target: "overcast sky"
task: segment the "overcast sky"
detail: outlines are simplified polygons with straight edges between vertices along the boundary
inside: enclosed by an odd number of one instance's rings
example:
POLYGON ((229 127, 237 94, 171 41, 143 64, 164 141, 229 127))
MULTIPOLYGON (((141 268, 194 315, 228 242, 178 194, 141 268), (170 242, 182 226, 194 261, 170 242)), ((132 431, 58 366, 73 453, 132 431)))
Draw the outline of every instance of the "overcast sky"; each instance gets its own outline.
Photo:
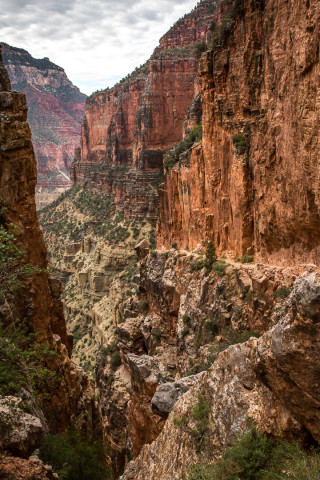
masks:
POLYGON ((14 46, 26 49, 36 58, 49 57, 51 61, 64 68, 69 78, 85 93, 89 94, 98 89, 110 86, 148 59, 160 38, 172 24, 196 5, 197 0, 1 0, 0 33, 0 40, 14 46))

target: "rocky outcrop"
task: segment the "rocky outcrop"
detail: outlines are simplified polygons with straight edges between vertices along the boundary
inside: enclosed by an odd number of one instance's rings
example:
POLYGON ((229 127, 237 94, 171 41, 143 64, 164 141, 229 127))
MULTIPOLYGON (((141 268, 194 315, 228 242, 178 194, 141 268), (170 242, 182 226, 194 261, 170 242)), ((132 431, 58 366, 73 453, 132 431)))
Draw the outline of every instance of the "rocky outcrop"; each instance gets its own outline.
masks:
POLYGON ((229 444, 237 433, 245 428, 248 416, 259 430, 277 437, 306 438, 307 433, 318 441, 319 435, 318 409, 320 398, 319 384, 314 381, 319 360, 319 312, 320 280, 319 274, 314 273, 296 281, 294 290, 286 304, 275 315, 275 326, 258 339, 252 339, 241 345, 233 345, 220 354, 214 364, 188 392, 180 398, 158 439, 151 446, 144 446, 138 459, 128 465, 121 480, 171 479, 188 472, 191 464, 217 457, 225 445, 229 444), (205 423, 200 433, 205 436, 206 442, 201 444, 203 436, 197 434, 197 418, 194 414, 194 408, 200 396, 209 408, 205 423))
POLYGON ((25 96, 21 93, 9 91, 9 79, 0 59, 1 70, 0 87, 0 158, 1 162, 0 183, 1 225, 6 229, 14 225, 17 246, 25 251, 25 261, 38 268, 26 281, 23 287, 10 303, 10 309, 1 307, 1 320, 5 322, 23 320, 31 331, 36 332, 37 342, 48 346, 53 354, 47 362, 47 367, 56 372, 60 379, 59 385, 52 385, 53 390, 39 399, 49 427, 52 431, 62 431, 72 422, 91 431, 94 413, 94 393, 89 380, 82 370, 76 367, 69 357, 72 346, 72 338, 66 328, 57 283, 48 279, 46 252, 42 234, 38 225, 34 197, 37 175, 30 130, 27 121, 27 110, 25 96))
POLYGON ((27 460, 2 454, 0 452, 0 479, 3 480, 58 480, 58 476, 54 473, 51 466, 44 465, 37 457, 31 457, 27 460))
POLYGON ((88 98, 86 106, 81 138, 81 156, 76 158, 71 170, 73 183, 83 183, 87 186, 95 186, 114 196, 117 208, 128 217, 153 219, 157 218, 158 195, 157 191, 161 176, 163 153, 183 138, 183 128, 186 112, 198 89, 196 80, 198 61, 197 42, 204 42, 211 23, 215 16, 217 2, 204 1, 201 5, 201 16, 194 12, 178 22, 160 41, 160 45, 147 63, 114 87, 98 93, 88 98))
POLYGON ((221 22, 214 50, 203 55, 199 68, 203 117, 203 141, 193 148, 189 166, 182 161, 165 175, 165 187, 161 190, 160 203, 159 246, 169 247, 174 241, 183 247, 193 248, 203 241, 212 239, 221 253, 231 252, 234 256, 255 253, 257 259, 273 263, 316 262, 319 255, 320 214, 319 209, 319 159, 318 150, 319 106, 317 102, 319 91, 319 5, 318 1, 298 2, 273 1, 255 2, 244 0, 238 3, 240 10, 224 20, 224 3, 221 10, 221 22), (300 193, 297 199, 297 185, 300 193))
POLYGON ((25 50, 4 44, 3 53, 4 63, 8 71, 13 90, 22 91, 26 96, 28 111, 28 120, 32 134, 32 138, 37 164, 38 178, 37 193, 42 206, 54 199, 56 190, 59 193, 70 186, 69 168, 74 155, 75 148, 79 146, 80 138, 80 127, 84 112, 84 105, 86 97, 71 83, 63 69, 51 62, 48 58, 40 59, 35 59, 25 50))
POLYGON ((154 442, 163 428, 170 412, 192 386, 201 383, 206 371, 217 359, 219 352, 226 350, 230 345, 242 343, 251 337, 258 336, 268 331, 278 319, 273 315, 287 299, 296 278, 318 270, 316 266, 302 265, 290 268, 277 268, 265 265, 243 264, 239 262, 218 262, 219 268, 208 272, 203 265, 203 254, 199 248, 197 252, 171 250, 166 252, 154 252, 146 256, 149 242, 141 242, 136 248, 141 260, 140 269, 139 294, 128 300, 123 309, 123 316, 112 336, 113 345, 106 349, 104 361, 99 361, 96 373, 100 395, 100 404, 104 421, 105 440, 117 473, 125 463, 125 458, 131 455, 135 458, 144 451, 143 445, 154 442), (114 363, 113 358, 118 358, 120 363, 114 363))
POLYGON ((40 446, 44 430, 44 429, 39 418, 24 412, 18 405, 22 403, 20 399, 11 396, 9 397, 0 398, 0 428, 1 434, 0 449, 7 451, 14 455, 27 458, 40 446))

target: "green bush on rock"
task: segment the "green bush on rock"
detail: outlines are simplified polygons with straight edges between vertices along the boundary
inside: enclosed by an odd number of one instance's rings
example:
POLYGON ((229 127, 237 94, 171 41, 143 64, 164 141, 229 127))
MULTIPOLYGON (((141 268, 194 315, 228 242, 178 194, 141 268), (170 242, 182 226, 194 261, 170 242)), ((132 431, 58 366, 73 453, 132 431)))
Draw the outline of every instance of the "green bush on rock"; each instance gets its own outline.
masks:
POLYGON ((60 480, 107 480, 111 479, 111 474, 106 469, 103 462, 104 456, 102 445, 94 440, 89 438, 80 432, 75 430, 70 430, 66 433, 61 435, 47 435, 44 439, 43 443, 39 451, 39 457, 43 462, 52 466, 54 470, 59 476, 60 480))

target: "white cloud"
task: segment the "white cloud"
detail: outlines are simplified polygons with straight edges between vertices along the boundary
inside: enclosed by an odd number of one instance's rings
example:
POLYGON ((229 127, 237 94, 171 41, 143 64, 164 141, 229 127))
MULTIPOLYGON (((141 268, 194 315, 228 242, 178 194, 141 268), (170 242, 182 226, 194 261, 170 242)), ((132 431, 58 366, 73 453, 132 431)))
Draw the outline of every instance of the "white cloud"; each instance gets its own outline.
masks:
POLYGON ((50 60, 64 68, 70 79, 84 92, 89 94, 94 90, 111 86, 122 77, 147 60, 157 45, 160 38, 178 18, 196 6, 197 0, 52 0, 2 0, 2 11, 0 19, 1 40, 14 46, 26 49, 35 57, 40 58, 47 56, 50 60))

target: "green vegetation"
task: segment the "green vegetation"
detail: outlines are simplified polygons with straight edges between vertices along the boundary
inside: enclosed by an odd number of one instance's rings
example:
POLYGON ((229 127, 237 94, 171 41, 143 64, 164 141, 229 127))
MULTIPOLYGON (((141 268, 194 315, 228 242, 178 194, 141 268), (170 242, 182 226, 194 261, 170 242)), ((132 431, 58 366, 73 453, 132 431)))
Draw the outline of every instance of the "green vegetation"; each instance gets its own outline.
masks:
POLYGON ((232 140, 237 154, 240 155, 244 154, 247 151, 248 147, 248 143, 246 139, 242 133, 239 133, 232 136, 232 140))
POLYGON ((197 404, 193 407, 191 415, 192 419, 195 421, 196 425, 195 429, 191 429, 191 432, 190 432, 197 442, 197 447, 198 451, 203 447, 206 441, 206 434, 208 430, 209 426, 210 406, 203 395, 200 393, 198 393, 197 398, 197 404))
POLYGON ((210 240, 207 245, 206 252, 206 262, 207 268, 209 268, 211 269, 214 262, 216 262, 217 258, 216 252, 216 248, 213 242, 210 240))
POLYGON ((273 296, 276 300, 280 299, 284 299, 288 297, 292 291, 292 288, 286 286, 282 286, 278 288, 276 292, 273 293, 273 296))
POLYGON ((114 200, 113 197, 105 196, 94 191, 89 189, 81 189, 75 199, 74 204, 78 210, 82 213, 94 216, 95 220, 101 220, 110 214, 111 206, 114 200))
POLYGON ((151 333, 151 334, 156 340, 160 340, 160 339, 162 335, 162 333, 160 329, 156 328, 152 328, 151 333))
MULTIPOLYGON (((0 395, 11 395, 24 388, 31 388, 35 393, 41 391, 45 395, 46 386, 55 379, 55 374, 46 367, 46 359, 57 354, 51 351, 47 345, 42 345, 36 342, 36 334, 31 332, 26 324, 16 321, 7 322, 0 320, 0 395)), ((0 303, 8 303, 25 284, 28 278, 32 275, 43 271, 38 267, 27 263, 25 252, 18 244, 15 236, 16 230, 12 224, 0 225, 0 303)), ((1 208, 0 214, 3 218, 6 208, 1 208)))
MULTIPOLYGON (((22 248, 18 246, 16 237, 15 236, 16 230, 14 225, 10 224, 5 226, 0 225, 0 304, 15 295, 19 289, 23 287, 27 278, 33 274, 43 272, 40 268, 26 262, 26 257, 25 252, 22 248)), ((3 208, 1 213, 4 213, 3 208)))
POLYGON ((185 313, 184 315, 183 313, 182 319, 183 323, 188 326, 192 325, 191 324, 191 318, 189 314, 185 313))
POLYGON ((199 59, 202 53, 206 51, 207 47, 206 42, 201 41, 190 44, 177 47, 174 47, 162 50, 152 56, 152 59, 171 58, 177 59, 178 58, 194 58, 199 59))
POLYGON ((207 464, 193 465, 187 480, 299 480, 318 480, 320 469, 320 455, 318 450, 314 450, 308 453, 302 450, 297 443, 290 443, 286 441, 273 441, 265 435, 260 434, 253 426, 250 430, 238 436, 231 447, 225 449, 221 457, 213 464, 207 464))
POLYGON ((116 370, 120 365, 121 367, 121 356, 119 351, 117 350, 113 352, 112 352, 110 356, 110 365, 112 370, 116 370))
POLYGON ((227 264, 225 261, 221 261, 214 263, 212 267, 213 271, 219 275, 219 276, 223 276, 228 265, 227 264))
POLYGON ((231 32, 232 32, 235 25, 236 19, 242 12, 242 0, 226 0, 224 13, 221 20, 220 24, 213 24, 212 27, 213 32, 211 44, 211 48, 216 48, 224 44, 228 37, 231 32))
POLYGON ((190 265, 190 268, 193 272, 202 270, 205 266, 206 268, 206 260, 202 258, 194 260, 193 260, 190 265))
POLYGON ((108 480, 112 478, 110 472, 105 469, 104 462, 104 455, 102 445, 78 431, 74 430, 70 430, 66 433, 61 435, 47 435, 44 439, 43 443, 39 451, 39 458, 46 464, 51 465, 61 480, 108 480))
POLYGON ((202 124, 200 123, 191 130, 187 138, 184 139, 180 142, 172 149, 168 152, 165 158, 164 163, 164 167, 167 169, 171 169, 179 160, 179 156, 184 152, 191 148, 195 143, 201 140, 202 136, 202 124))
POLYGON ((180 417, 174 417, 173 420, 174 425, 178 427, 183 426, 187 424, 187 417, 186 419, 185 415, 183 415, 179 418, 180 417))
POLYGON ((49 389, 55 386, 59 379, 55 373, 46 367, 46 363, 58 354, 51 350, 48 345, 43 345, 36 342, 36 334, 29 332, 26 325, 19 325, 17 322, 6 325, 2 322, 0 324, 0 395, 12 395, 18 392, 23 388, 32 389, 33 393, 45 397, 49 389))
POLYGON ((253 262, 253 256, 251 255, 245 254, 240 258, 239 258, 235 260, 238 261, 242 263, 242 264, 251 263, 253 262))

